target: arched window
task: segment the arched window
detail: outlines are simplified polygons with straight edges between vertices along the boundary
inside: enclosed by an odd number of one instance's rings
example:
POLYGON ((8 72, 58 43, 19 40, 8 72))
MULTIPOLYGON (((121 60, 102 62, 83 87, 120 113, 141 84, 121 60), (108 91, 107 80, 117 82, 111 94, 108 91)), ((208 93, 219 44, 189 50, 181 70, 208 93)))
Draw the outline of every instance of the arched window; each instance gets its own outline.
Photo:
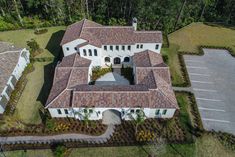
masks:
POLYGON ((105 57, 105 62, 110 62, 110 58, 109 57, 105 57))
POLYGON ((114 58, 114 64, 121 64, 121 59, 119 57, 115 57, 117 58, 114 58))
POLYGON ((130 58, 129 57, 125 57, 124 60, 124 62, 129 62, 130 60, 130 58))

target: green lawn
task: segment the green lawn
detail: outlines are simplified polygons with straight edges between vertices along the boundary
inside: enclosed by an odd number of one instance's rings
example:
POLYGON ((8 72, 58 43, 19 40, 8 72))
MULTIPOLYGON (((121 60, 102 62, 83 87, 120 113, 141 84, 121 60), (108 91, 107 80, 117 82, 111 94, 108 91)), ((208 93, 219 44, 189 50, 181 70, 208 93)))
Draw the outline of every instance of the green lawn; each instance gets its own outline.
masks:
MULTIPOLYGON (((8 157, 53 157, 53 155, 52 151, 48 149, 43 149, 45 150, 28 150, 26 151, 22 150, 16 151, 12 151, 4 152, 5 156, 8 157)), ((1 154, 0 156, 2 157, 3 155, 1 154)))
POLYGON ((65 26, 58 26, 56 27, 48 27, 48 32, 44 34, 39 35, 35 35, 33 29, 25 29, 21 30, 9 31, 0 32, 0 41, 5 41, 14 43, 16 46, 23 47, 27 47, 27 41, 28 41, 33 38, 34 39, 38 42, 39 46, 44 50, 42 54, 41 54, 36 57, 50 57, 57 56, 60 51, 60 46, 59 44, 63 36, 65 28, 65 26))
POLYGON ((235 53, 235 30, 227 28, 211 26, 206 25, 202 23, 193 23, 189 25, 172 33, 168 35, 170 46, 169 48, 163 48, 161 53, 164 54, 168 55, 169 59, 168 64, 169 65, 172 78, 172 81, 173 85, 179 85, 184 83, 177 54, 178 51, 182 51, 193 52, 197 53, 198 51, 198 46, 202 45, 217 46, 223 46, 232 48, 235 53))
POLYGON ((27 75, 27 77, 28 81, 22 94, 16 107, 16 109, 15 113, 17 117, 24 122, 27 123, 37 124, 41 122, 41 121, 38 110, 45 102, 46 96, 46 94, 48 94, 51 83, 53 76, 51 72, 52 67, 52 63, 48 62, 35 62, 34 64, 35 70, 27 75))

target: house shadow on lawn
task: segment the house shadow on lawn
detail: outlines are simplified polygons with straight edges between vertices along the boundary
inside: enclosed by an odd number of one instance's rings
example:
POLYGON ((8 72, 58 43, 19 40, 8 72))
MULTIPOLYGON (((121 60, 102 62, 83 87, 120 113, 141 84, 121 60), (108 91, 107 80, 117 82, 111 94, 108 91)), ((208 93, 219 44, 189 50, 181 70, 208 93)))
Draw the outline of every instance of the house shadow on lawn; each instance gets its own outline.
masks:
POLYGON ((40 91, 39 95, 37 99, 37 101, 40 101, 43 105, 44 107, 45 105, 50 92, 51 86, 52 88, 53 81, 54 71, 56 64, 56 62, 51 62, 53 63, 50 63, 44 66, 44 83, 40 91))
POLYGON ((46 46, 46 48, 55 58, 59 57, 59 59, 62 55, 62 50, 60 44, 61 41, 65 32, 64 30, 59 30, 61 31, 58 31, 52 34, 46 46))

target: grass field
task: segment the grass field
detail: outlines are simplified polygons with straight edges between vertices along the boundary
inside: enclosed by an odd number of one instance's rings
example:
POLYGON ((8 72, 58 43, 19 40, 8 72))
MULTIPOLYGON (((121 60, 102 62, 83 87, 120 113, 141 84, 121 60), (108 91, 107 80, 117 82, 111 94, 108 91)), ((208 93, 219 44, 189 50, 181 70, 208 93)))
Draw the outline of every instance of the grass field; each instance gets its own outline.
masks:
POLYGON ((46 100, 47 95, 48 95, 53 76, 52 69, 53 64, 49 62, 35 62, 34 65, 35 70, 27 75, 27 77, 26 77, 28 81, 22 94, 16 107, 15 115, 22 121, 26 123, 37 124, 41 122, 40 116, 38 111, 40 107, 42 107, 46 100))
POLYGON ((196 52, 198 51, 197 47, 201 45, 218 46, 223 46, 232 48, 235 53, 235 30, 233 29, 226 28, 206 25, 202 23, 193 23, 168 35, 169 40, 171 44, 175 44, 180 46, 179 51, 183 51, 196 52))
POLYGON ((48 32, 44 34, 39 35, 35 35, 33 29, 25 29, 21 30, 9 31, 0 32, 0 41, 3 41, 10 42, 17 46, 22 47, 27 47, 27 41, 32 40, 30 39, 35 39, 41 48, 43 48, 44 52, 36 57, 51 57, 59 55, 58 53, 60 52, 60 45, 59 45, 64 33, 65 27, 66 26, 58 26, 56 27, 48 27, 48 32))
MULTIPOLYGON (((166 145, 163 151, 156 155, 159 157, 234 157, 235 153, 229 150, 227 150, 223 147, 219 141, 210 135, 205 135, 200 138, 196 140, 197 141, 193 144, 180 144, 166 145)), ((110 157, 108 156, 117 157, 149 157, 147 156, 151 153, 150 149, 151 150, 149 146, 127 146, 123 147, 107 147, 85 148, 81 148, 71 149, 71 154, 67 157, 110 157)), ((5 152, 5 155, 8 157, 53 157, 53 153, 49 150, 27 150, 25 153, 22 149, 22 151, 13 151, 5 152)))
POLYGON ((189 25, 172 33, 168 35, 170 46, 169 48, 163 48, 161 53, 164 54, 168 55, 169 59, 168 64, 169 65, 172 78, 172 81, 173 85, 179 85, 184 83, 184 82, 177 54, 178 51, 182 51, 193 52, 197 53, 198 51, 198 46, 203 45, 226 47, 230 47, 231 48, 235 51, 235 30, 227 28, 221 27, 209 26, 202 23, 193 23, 189 25))

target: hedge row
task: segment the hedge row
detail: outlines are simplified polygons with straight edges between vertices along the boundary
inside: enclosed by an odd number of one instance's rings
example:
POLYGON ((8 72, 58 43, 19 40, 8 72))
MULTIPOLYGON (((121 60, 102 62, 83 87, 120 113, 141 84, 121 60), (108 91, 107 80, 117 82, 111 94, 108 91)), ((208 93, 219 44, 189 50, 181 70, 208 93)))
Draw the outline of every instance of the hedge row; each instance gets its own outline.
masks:
POLYGON ((54 59, 54 57, 45 57, 41 58, 31 58, 30 61, 33 62, 37 61, 38 62, 47 62, 55 60, 54 59))
POLYGON ((184 55, 197 55, 201 56, 205 54, 204 53, 203 48, 218 49, 222 50, 220 49, 227 50, 234 58, 235 56, 235 52, 229 47, 212 46, 204 45, 202 45, 198 47, 198 51, 197 53, 193 52, 183 51, 178 51, 178 56, 180 64, 180 68, 183 76, 184 82, 185 83, 178 84, 174 84, 174 86, 181 87, 186 87, 191 86, 190 80, 189 77, 186 66, 183 56, 184 55))

